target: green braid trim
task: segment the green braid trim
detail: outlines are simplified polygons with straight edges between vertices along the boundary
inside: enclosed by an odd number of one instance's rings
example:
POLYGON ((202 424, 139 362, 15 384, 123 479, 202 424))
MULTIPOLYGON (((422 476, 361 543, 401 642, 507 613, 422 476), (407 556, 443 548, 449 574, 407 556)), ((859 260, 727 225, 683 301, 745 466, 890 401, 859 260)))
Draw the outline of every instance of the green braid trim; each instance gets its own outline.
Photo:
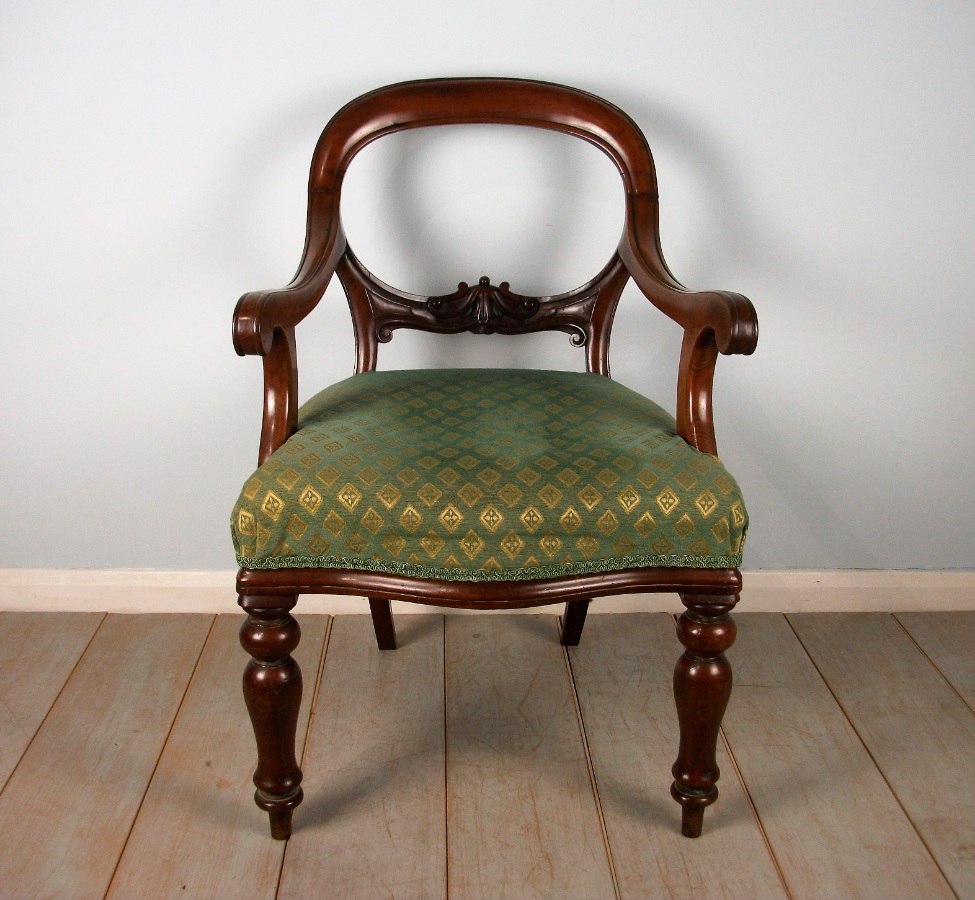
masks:
POLYGON ((662 556, 650 555, 628 556, 514 569, 471 570, 433 567, 378 559, 328 556, 324 557, 292 556, 249 558, 237 555, 237 563, 244 569, 278 569, 301 568, 338 569, 378 572, 416 578, 451 581, 486 582, 526 581, 616 571, 627 569, 667 567, 706 569, 736 569, 741 563, 741 554, 726 556, 702 556, 675 554, 662 556))

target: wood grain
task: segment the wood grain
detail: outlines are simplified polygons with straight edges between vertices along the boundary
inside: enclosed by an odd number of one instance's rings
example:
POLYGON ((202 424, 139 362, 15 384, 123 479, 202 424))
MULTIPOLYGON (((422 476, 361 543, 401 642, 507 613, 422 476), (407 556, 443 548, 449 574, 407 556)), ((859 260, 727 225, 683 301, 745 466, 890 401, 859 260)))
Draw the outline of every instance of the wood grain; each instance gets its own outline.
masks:
POLYGON ((108 616, 88 647, 0 797, 0 890, 12 897, 71 896, 101 896, 105 893, 212 622, 212 617, 201 615, 108 616))
POLYGON ((901 613, 895 616, 941 673, 966 702, 971 709, 975 711, 975 611, 966 611, 931 613, 901 613))
MULTIPOLYGON (((703 836, 692 841, 680 835, 680 811, 668 792, 678 737, 677 719, 668 675, 682 649, 675 637, 673 618, 663 614, 591 616, 583 643, 568 652, 622 898, 774 897, 786 896, 754 815, 721 742, 718 747, 718 763, 722 774, 718 802, 709 808, 703 836)), ((736 654, 734 647, 728 654, 734 666, 736 654)))
MULTIPOLYGON (((266 817, 252 802, 254 764, 253 735, 240 693, 240 675, 247 658, 237 641, 242 615, 218 616, 151 783, 108 894, 112 898, 140 898, 181 896, 223 898, 238 895, 245 884, 248 898, 275 897, 285 845, 268 838, 266 817)), ((323 615, 302 617, 302 640, 294 655, 304 673, 306 689, 298 724, 298 747, 304 742, 315 683, 322 658, 329 619, 323 615)))
POLYGON ((434 898, 446 895, 446 838, 444 768, 443 617, 413 616, 401 626, 396 652, 377 649, 370 616, 343 616, 334 621, 325 659, 320 690, 305 757, 305 803, 295 812, 295 830, 288 844, 278 896, 303 898, 312 896, 434 898))
MULTIPOLYGON (((855 732, 783 616, 768 614, 741 614, 738 640, 734 649, 735 685, 724 726, 729 745, 743 776, 771 846, 793 897, 951 897, 950 889, 855 732)), ((860 637, 841 637, 853 655, 863 651, 860 637)), ((809 616, 798 616, 795 621, 808 622, 809 616)))
POLYGON ((446 633, 447 727, 448 872, 451 897, 508 897, 613 898, 613 880, 580 734, 573 696, 555 622, 551 616, 448 617, 446 633))
MULTIPOLYGON (((975 792, 975 716, 889 614, 858 615, 827 614, 790 617, 790 621, 816 664, 958 896, 975 896, 975 792)), ((908 894, 902 882, 899 894, 908 894)))
POLYGON ((0 791, 4 786, 104 617, 101 613, 74 615, 63 613, 34 614, 5 612, 0 615, 0 631, 3 635, 6 650, 0 659, 0 791))

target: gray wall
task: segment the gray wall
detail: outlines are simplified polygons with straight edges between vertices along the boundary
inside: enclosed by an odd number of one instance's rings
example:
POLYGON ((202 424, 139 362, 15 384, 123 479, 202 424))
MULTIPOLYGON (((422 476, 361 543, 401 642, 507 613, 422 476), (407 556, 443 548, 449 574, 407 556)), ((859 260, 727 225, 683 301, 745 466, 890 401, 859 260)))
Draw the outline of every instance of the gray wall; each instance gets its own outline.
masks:
MULTIPOLYGON (((756 356, 719 360, 715 407, 720 452, 745 489, 753 520, 747 567, 971 567, 975 548, 972 408, 975 269, 975 7, 969 2, 838 2, 565 3, 548 0, 433 2, 137 3, 8 3, 0 14, 0 199, 0 301, 3 311, 0 566, 232 568, 228 512, 256 456, 261 400, 260 361, 235 357, 230 344, 230 310, 244 290, 282 285, 294 271, 302 247, 307 166, 318 132, 333 111, 360 92, 394 80, 450 74, 507 74, 567 82, 602 95, 628 110, 647 133, 659 168, 664 248, 673 271, 690 287, 737 289, 754 299, 763 330, 756 356)), ((475 128, 457 137, 434 132, 394 138, 366 150, 351 174, 345 206, 351 242, 368 266, 401 287, 445 292, 484 273, 523 292, 565 290, 593 274, 613 250, 621 223, 618 177, 597 151, 559 136, 475 128)), ((564 337, 443 339, 398 332, 380 367, 451 365, 582 366, 564 337)), ((634 291, 627 291, 616 327, 614 377, 673 406, 679 333, 634 291)), ((303 397, 352 371, 351 329, 342 293, 333 289, 298 334, 303 397)))

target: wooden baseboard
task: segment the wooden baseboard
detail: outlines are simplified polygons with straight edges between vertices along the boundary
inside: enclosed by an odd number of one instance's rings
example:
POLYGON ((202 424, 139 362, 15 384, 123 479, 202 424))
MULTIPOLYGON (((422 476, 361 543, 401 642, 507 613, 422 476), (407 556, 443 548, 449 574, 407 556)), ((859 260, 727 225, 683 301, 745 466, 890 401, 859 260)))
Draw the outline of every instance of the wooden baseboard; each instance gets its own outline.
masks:
MULTIPOLYGON (((30 569, 0 568, 0 611, 104 611, 118 613, 163 612, 237 612, 233 571, 172 571, 108 569, 30 569)), ((954 572, 885 570, 766 571, 744 571, 744 587, 738 612, 886 611, 890 612, 975 609, 975 571, 954 572)), ((591 612, 679 611, 682 607, 675 594, 635 594, 598 599, 591 612)), ((339 614, 368 612, 364 599, 327 595, 304 595, 298 607, 301 612, 339 614)), ((396 603, 397 612, 428 612, 433 608, 408 603, 396 603)), ((555 611, 546 607, 525 612, 555 611)))

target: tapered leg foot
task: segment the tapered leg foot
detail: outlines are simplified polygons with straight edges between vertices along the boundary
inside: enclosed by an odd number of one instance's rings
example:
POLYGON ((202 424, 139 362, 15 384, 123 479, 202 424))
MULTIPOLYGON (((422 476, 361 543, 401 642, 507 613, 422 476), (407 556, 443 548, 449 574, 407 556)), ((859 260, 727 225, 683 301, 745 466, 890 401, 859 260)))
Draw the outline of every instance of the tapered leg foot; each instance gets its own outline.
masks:
POLYGON ((300 629, 290 613, 297 600, 297 596, 241 596, 239 602, 249 616, 239 631, 241 644, 252 657, 244 671, 243 692, 257 742, 258 762, 254 777, 256 805, 269 814, 272 838, 285 839, 290 836, 292 815, 303 796, 300 784, 303 777, 295 755, 296 730, 302 691, 302 680, 299 666, 290 655, 300 641, 300 629))
MULTIPOLYGON (((268 809, 271 835, 274 840, 287 840, 292 834, 292 823, 294 808, 303 800, 303 793, 300 787, 291 800, 291 805, 283 808, 277 808, 281 803, 280 799, 275 799, 276 808, 268 809)), ((266 799, 259 790, 255 795, 255 801, 259 807, 264 808, 266 799)))
POLYGON ((369 598, 369 604, 378 646, 380 650, 395 650, 397 646, 395 630, 392 616, 390 600, 369 598))
POLYGON ((562 624, 561 645, 566 646, 575 646, 579 644, 590 602, 589 599, 580 600, 567 602, 562 624))
POLYGON ((739 596, 680 595, 687 609, 677 622, 677 635, 685 649, 676 666, 674 676, 674 692, 680 729, 680 748, 672 772, 675 779, 670 792, 682 808, 682 835, 697 838, 702 833, 704 810, 717 799, 719 771, 716 761, 716 747, 721 721, 731 693, 731 668, 723 653, 733 644, 736 631, 730 614, 739 596))

